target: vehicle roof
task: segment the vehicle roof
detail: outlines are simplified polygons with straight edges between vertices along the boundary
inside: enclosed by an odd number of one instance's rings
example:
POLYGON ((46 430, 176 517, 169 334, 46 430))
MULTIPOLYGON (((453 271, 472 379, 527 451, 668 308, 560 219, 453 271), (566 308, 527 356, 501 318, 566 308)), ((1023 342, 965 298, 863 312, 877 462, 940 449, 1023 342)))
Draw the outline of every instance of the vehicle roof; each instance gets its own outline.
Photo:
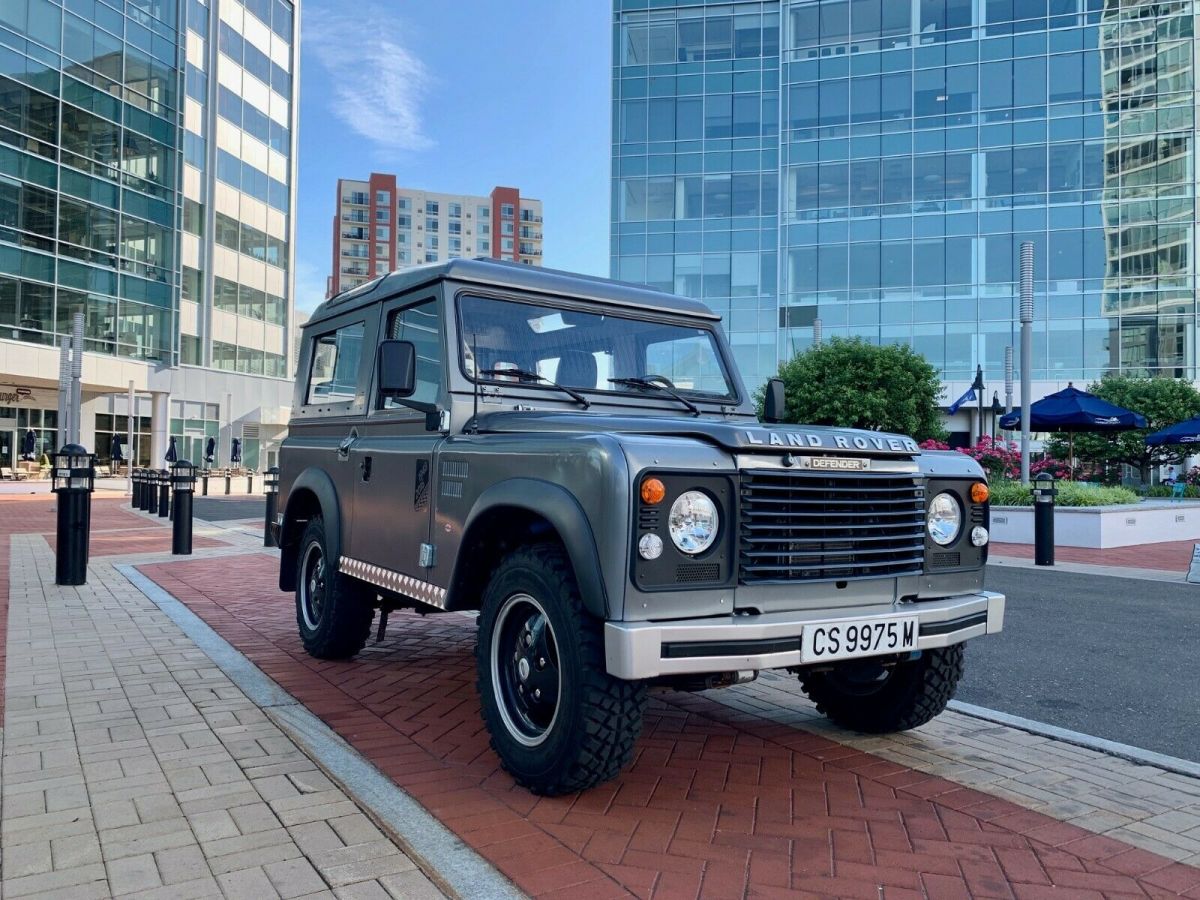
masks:
POLYGON ((445 262, 426 264, 396 271, 339 294, 318 306, 306 323, 306 327, 323 319, 365 306, 382 299, 441 280, 452 280, 499 288, 514 289, 595 301, 612 305, 685 315, 716 321, 719 317, 699 301, 660 291, 641 285, 493 259, 453 259, 445 262))

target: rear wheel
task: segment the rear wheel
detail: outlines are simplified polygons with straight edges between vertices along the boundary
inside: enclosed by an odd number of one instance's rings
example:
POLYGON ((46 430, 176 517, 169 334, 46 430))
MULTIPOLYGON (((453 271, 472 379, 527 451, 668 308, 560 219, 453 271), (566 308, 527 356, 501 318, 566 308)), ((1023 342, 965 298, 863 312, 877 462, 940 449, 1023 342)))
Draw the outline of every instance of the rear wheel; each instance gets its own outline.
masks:
POLYGON ((308 523, 302 538, 298 555, 296 587, 296 617, 302 642, 308 654, 321 659, 345 659, 353 656, 361 650, 367 641, 374 612, 371 595, 364 585, 336 570, 336 560, 330 559, 323 519, 315 515, 308 523))
POLYGON ((613 678, 605 670, 602 624, 584 611, 570 565, 560 546, 547 543, 517 550, 501 561, 485 591, 479 622, 477 668, 482 714, 501 764, 521 785, 538 794, 555 795, 586 789, 613 777, 630 761, 641 726, 646 696, 645 684, 613 678))
POLYGON ((843 727, 866 733, 883 733, 907 730, 927 723, 943 711, 952 697, 964 670, 964 651, 962 643, 948 647, 923 651, 916 659, 899 661, 890 666, 880 659, 853 660, 840 663, 825 671, 799 671, 798 676, 803 690, 816 704, 819 711, 843 727))

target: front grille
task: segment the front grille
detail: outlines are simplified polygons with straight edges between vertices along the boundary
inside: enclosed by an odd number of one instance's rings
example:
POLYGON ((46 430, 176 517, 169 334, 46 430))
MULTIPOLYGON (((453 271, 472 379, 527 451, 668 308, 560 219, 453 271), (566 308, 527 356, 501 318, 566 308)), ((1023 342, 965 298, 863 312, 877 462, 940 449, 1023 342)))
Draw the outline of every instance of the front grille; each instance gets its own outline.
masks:
POLYGON ((914 475, 794 472, 771 470, 754 470, 741 473, 739 579, 743 583, 844 580, 918 573, 922 570, 925 529, 924 487, 922 479, 914 475))

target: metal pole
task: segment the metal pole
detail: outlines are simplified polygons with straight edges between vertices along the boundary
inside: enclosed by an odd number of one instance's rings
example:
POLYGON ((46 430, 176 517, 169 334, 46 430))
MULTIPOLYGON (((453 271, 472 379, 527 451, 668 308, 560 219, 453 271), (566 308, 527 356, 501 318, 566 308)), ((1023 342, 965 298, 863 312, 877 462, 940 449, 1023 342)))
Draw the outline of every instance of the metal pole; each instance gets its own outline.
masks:
POLYGON ((823 324, 821 319, 818 317, 813 320, 813 346, 818 349, 822 343, 822 338, 823 324))
POLYGON ((127 487, 132 491, 132 478, 134 459, 134 447, 133 440, 136 397, 133 380, 129 380, 128 390, 128 404, 126 457, 127 467, 127 487))
POLYGON ((81 431, 82 375, 84 320, 83 313, 74 313, 73 326, 72 389, 71 393, 72 413, 72 428, 71 443, 79 444, 81 431))
POLYGON ((70 423, 71 413, 71 383, 70 379, 71 363, 70 336, 62 336, 60 347, 59 394, 58 438, 55 449, 73 443, 70 439, 71 429, 70 423))
POLYGON ((1030 484, 1030 439, 1032 340, 1034 259, 1034 246, 1032 241, 1023 241, 1020 247, 1020 324, 1021 435, 1020 447, 1021 455, 1021 478, 1024 485, 1030 484))
POLYGON ((1013 404, 1014 371, 1013 348, 1011 345, 1005 347, 1005 413, 1011 413, 1013 404))

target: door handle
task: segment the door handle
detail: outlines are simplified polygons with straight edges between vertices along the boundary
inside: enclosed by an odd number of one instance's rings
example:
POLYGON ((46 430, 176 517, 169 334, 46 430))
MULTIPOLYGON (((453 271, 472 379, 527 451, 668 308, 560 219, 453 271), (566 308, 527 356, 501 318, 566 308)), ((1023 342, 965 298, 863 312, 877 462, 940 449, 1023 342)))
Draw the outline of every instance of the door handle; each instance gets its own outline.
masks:
POLYGON ((347 457, 349 454, 353 444, 357 438, 357 433, 353 433, 344 438, 343 440, 339 445, 337 451, 339 457, 347 457))
POLYGON ((365 456, 360 464, 362 473, 362 480, 365 482, 370 480, 372 465, 372 456, 365 456))

